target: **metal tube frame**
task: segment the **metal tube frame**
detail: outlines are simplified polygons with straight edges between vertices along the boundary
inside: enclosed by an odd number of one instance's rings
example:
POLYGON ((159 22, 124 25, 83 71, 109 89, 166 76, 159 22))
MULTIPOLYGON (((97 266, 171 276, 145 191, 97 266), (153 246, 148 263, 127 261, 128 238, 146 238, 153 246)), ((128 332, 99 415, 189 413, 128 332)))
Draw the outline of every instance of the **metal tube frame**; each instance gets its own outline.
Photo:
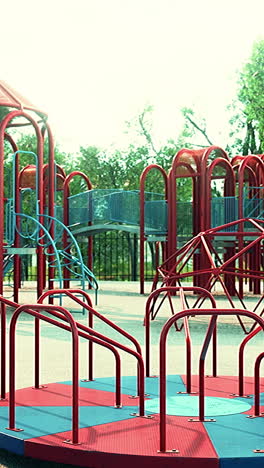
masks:
POLYGON ((199 365, 199 369, 201 373, 199 381, 199 421, 203 421, 204 415, 204 386, 202 382, 204 379, 204 362, 209 343, 214 329, 214 319, 216 320, 218 316, 223 315, 235 316, 240 315, 250 318, 258 322, 264 332, 264 320, 255 313, 241 309, 190 309, 187 311, 182 311, 173 316, 165 323, 160 336, 160 452, 165 453, 166 451, 166 344, 168 332, 175 321, 193 315, 202 315, 211 316, 211 320, 207 332, 200 357, 199 365))
MULTIPOLYGON (((155 301, 158 296, 163 293, 171 293, 175 294, 181 290, 183 295, 186 292, 193 292, 201 295, 199 297, 204 297, 210 299, 213 308, 216 308, 216 302, 214 298, 210 292, 202 288, 194 286, 187 287, 171 286, 166 286, 152 292, 149 296, 146 302, 145 311, 145 317, 144 321, 145 329, 145 356, 146 376, 150 378, 150 317, 152 309, 152 302, 155 301)), ((213 369, 213 375, 216 375, 216 345, 214 345, 213 362, 214 362, 213 369)), ((189 373, 187 368, 187 370, 187 376, 189 373)), ((189 356, 186 360, 189 361, 189 356)), ((194 310, 199 310, 198 308, 194 310)), ((216 336, 214 338, 216 341, 216 336)), ((175 317, 175 315, 172 316, 175 317)), ((187 348, 188 351, 188 345, 187 348)), ((190 351, 190 345, 189 348, 190 351)), ((189 379, 190 382, 190 376, 189 379)))

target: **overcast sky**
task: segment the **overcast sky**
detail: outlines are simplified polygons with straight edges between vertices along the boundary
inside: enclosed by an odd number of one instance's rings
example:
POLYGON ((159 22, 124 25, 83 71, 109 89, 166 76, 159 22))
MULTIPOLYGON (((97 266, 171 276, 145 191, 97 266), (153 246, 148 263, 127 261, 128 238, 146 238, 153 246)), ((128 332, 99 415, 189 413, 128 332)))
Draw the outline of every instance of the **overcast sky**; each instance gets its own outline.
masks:
POLYGON ((14 0, 1 3, 1 77, 27 98, 47 112, 56 138, 69 152, 80 145, 95 144, 105 147, 113 143, 122 144, 129 138, 124 133, 125 123, 143 109, 146 104, 151 104, 155 107, 154 122, 154 133, 156 138, 165 142, 168 138, 177 136, 181 125, 179 110, 182 106, 192 106, 207 119, 209 132, 221 147, 226 145, 225 129, 227 120, 226 108, 236 93, 236 72, 249 57, 254 40, 262 38, 264 11, 264 0, 184 0, 44 0, 14 0))

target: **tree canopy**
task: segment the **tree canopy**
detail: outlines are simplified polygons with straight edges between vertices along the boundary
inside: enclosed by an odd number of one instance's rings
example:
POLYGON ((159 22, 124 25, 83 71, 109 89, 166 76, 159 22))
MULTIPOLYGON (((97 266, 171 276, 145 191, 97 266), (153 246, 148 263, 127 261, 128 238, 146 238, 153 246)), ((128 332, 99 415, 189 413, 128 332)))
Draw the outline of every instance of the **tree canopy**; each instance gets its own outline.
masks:
POLYGON ((256 154, 264 152, 264 39, 253 44, 252 52, 248 61, 243 67, 239 74, 237 101, 233 105, 233 116, 230 122, 231 126, 231 136, 235 137, 234 146, 240 154, 256 154))

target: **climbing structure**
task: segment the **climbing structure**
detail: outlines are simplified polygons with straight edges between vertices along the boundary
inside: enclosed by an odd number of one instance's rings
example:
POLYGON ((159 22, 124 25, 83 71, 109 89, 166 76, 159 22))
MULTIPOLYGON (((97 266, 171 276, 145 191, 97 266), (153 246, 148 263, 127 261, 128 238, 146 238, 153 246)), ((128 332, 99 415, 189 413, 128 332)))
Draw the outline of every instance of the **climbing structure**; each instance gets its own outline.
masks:
MULTIPOLYGON (((218 242, 215 248, 219 259, 226 260, 232 256, 235 249, 242 250, 248 243, 246 232, 250 230, 248 223, 233 224, 239 219, 248 218, 264 219, 264 155, 235 156, 232 160, 221 148, 214 146, 200 150, 181 149, 174 158, 168 176, 163 172, 165 184, 165 198, 162 209, 166 211, 167 223, 167 229, 162 241, 163 262, 172 262, 169 269, 174 269, 173 257, 178 250, 198 234, 228 223, 234 223, 225 228, 226 232, 222 235, 222 242, 218 242), (192 191, 191 199, 182 202, 181 191, 184 183, 191 181, 192 191), (240 234, 235 233, 238 228, 240 234)), ((203 250, 196 249, 192 257, 191 271, 193 271, 194 285, 205 286, 204 277, 198 273, 201 269, 210 268, 210 263, 207 255, 203 255, 203 250)), ((147 238, 145 225, 144 210, 141 208, 141 250, 142 254, 141 269, 141 292, 144 292, 144 283, 143 246, 147 238)), ((259 250, 258 255, 251 253, 249 261, 253 270, 263 269, 263 250, 259 250)), ((141 185, 141 207, 146 204, 144 193, 144 186, 147 174, 152 170, 156 169, 163 170, 151 164, 142 174, 141 185)), ((260 283, 256 280, 250 282, 250 288, 254 287, 256 292, 260 283)), ((232 280, 229 275, 229 288, 231 288, 232 280)), ((242 295, 242 284, 240 280, 240 292, 242 295)), ((235 286, 233 277, 233 292, 235 286)))
MULTIPOLYGON (((54 140, 47 119, 47 115, 18 94, 5 83, 0 82, 0 103, 3 117, 0 123, 0 219, 0 291, 3 292, 3 279, 8 270, 13 269, 14 295, 14 300, 18 302, 18 293, 21 283, 21 256, 36 253, 37 257, 37 297, 41 295, 46 286, 46 278, 48 282, 48 288, 61 287, 66 284, 69 286, 69 281, 77 280, 84 290, 88 281, 88 286, 97 289, 97 282, 91 270, 91 254, 88 260, 88 265, 84 264, 79 246, 71 232, 61 219, 56 218, 56 193, 60 190, 69 191, 69 180, 62 168, 57 165, 54 160, 54 140), (21 127, 26 125, 33 128, 36 138, 37 153, 20 151, 9 131, 12 127, 21 127), (4 167, 7 144, 9 144, 8 153, 11 145, 13 164, 12 177, 6 181, 4 167), (47 139, 48 149, 48 160, 44 165, 44 144, 47 139), (11 184, 13 188, 12 193, 9 197, 5 197, 5 187, 11 184), (22 155, 31 162, 27 165, 20 168, 20 160, 22 155)), ((77 174, 70 175, 70 181, 77 174)))
MULTIPOLYGON (((159 288, 175 286, 180 287, 190 280, 189 285, 196 284, 199 277, 199 283, 206 291, 220 294, 226 298, 226 302, 231 308, 235 308, 238 300, 241 307, 247 309, 243 300, 244 294, 252 292, 256 297, 256 303, 253 311, 262 316, 264 309, 263 305, 264 295, 263 285, 264 281, 263 259, 264 253, 264 220, 246 219, 241 219, 216 228, 212 228, 200 233, 180 248, 159 267, 153 282, 152 289, 154 291, 159 288), (200 254, 199 269, 186 269, 188 262, 195 264, 194 256, 200 254), (228 243, 228 257, 226 253, 225 243, 228 243), (232 243, 232 251, 229 244, 232 243)), ((161 304, 154 304, 152 310, 152 319, 156 316, 161 304)), ((244 324, 240 322, 244 332, 248 333, 244 324)), ((171 303, 171 313, 175 313, 171 303)), ((200 301, 196 300, 196 306, 200 301)))
MULTIPOLYGON (((128 191, 109 188, 102 190, 92 187, 88 175, 77 171, 67 175, 54 160, 54 141, 47 119, 47 115, 18 94, 5 83, 0 82, 0 107, 3 116, 0 125, 0 201, 0 273, 1 277, 0 292, 3 291, 2 278, 13 269, 14 299, 18 300, 18 292, 21 282, 21 257, 37 250, 37 296, 41 295, 46 286, 50 289, 55 285, 67 287, 76 278, 84 288, 85 281, 91 287, 97 288, 97 283, 92 272, 95 255, 93 245, 94 235, 103 232, 115 231, 132 235, 126 243, 134 280, 137 276, 138 264, 140 275, 140 292, 144 294, 144 285, 147 267, 151 264, 151 271, 174 255, 176 251, 194 237, 213 228, 245 218, 264 220, 264 155, 235 156, 232 160, 225 151, 216 146, 197 150, 183 149, 177 153, 168 172, 158 165, 152 164, 143 171, 140 182, 139 190, 128 191), (23 160, 28 157, 28 165, 20 165, 22 153, 9 132, 15 126, 21 127, 29 125, 35 133, 37 149, 36 154, 23 152, 23 160), (4 163, 8 153, 13 153, 13 194, 6 198, 4 188, 11 182, 5 178, 4 163), (154 172, 159 173, 162 182, 158 193, 149 192, 147 188, 149 178, 154 172), (76 194, 71 194, 71 181, 76 177, 82 178, 87 190, 76 194), (80 253, 82 249, 87 259, 85 265, 80 253), (188 186, 188 196, 184 198, 182 191, 188 186), (151 262, 145 256, 148 249, 151 253, 151 262), (44 147, 45 141, 48 149, 44 158, 44 147)), ((215 247, 219 259, 224 262, 233 255, 234 249, 243 249, 248 242, 246 235, 232 235, 228 227, 230 234, 215 247)), ((191 271, 197 272, 210 267, 207 256, 197 248, 192 257, 191 271)), ((252 270, 263 270, 262 249, 258 255, 248 253, 248 261, 252 270)), ((195 286, 206 286, 206 280, 203 275, 193 274, 193 281, 195 286)), ((236 286, 231 275, 225 275, 224 280, 232 295, 236 286)), ((256 278, 249 282, 249 288, 257 292, 261 286, 256 278)), ((117 263, 111 246, 109 250, 109 263, 117 263)), ((242 280, 239 286, 242 295, 242 280)), ((107 257, 106 248, 102 255, 107 257)))
MULTIPOLYGON (((201 468, 263 466, 264 446, 262 410, 264 383, 260 376, 260 368, 264 355, 262 348, 253 359, 254 377, 244 377, 244 350, 249 341, 264 330, 263 309, 263 253, 264 231, 263 208, 264 165, 263 156, 236 157, 231 161, 222 148, 212 147, 198 151, 183 149, 175 157, 169 174, 155 164, 142 173, 140 192, 94 191, 86 174, 75 172, 68 176, 54 163, 53 138, 44 113, 40 111, 2 82, 0 88, 0 102, 7 109, 0 124, 0 286, 1 358, 0 447, 18 454, 40 459, 95 467, 125 465, 129 468, 172 467, 201 468), (140 229, 141 293, 144 288, 144 242, 155 243, 157 257, 160 242, 162 246, 163 261, 157 272, 146 308, 146 363, 137 339, 96 311, 85 289, 85 279, 96 288, 98 284, 88 267, 92 257, 91 233, 97 230, 108 230, 110 219, 115 229, 140 229), (40 347, 40 322, 48 323, 56 333, 61 329, 70 333, 72 380, 41 385, 40 358, 46 347, 40 347), (247 335, 238 348, 239 376, 219 376, 217 370, 217 356, 230 360, 230 356, 217 352, 217 319, 230 316, 236 318, 247 335), (22 312, 34 323, 34 387, 16 390, 16 369, 23 360, 17 360, 16 347, 17 322, 22 312), (37 303, 20 305, 17 299, 21 279, 20 256, 36 249, 38 265, 37 303), (163 301, 168 298, 172 314, 161 330, 159 344, 159 380, 150 374, 150 317, 155 318, 163 301), (185 332, 186 354, 186 375, 167 375, 168 353, 168 335, 172 327, 185 332), (22 154, 31 158, 30 165, 20 168, 21 152, 8 132, 11 125, 26 125, 33 126, 36 135, 37 153, 22 154), (201 342, 198 375, 193 375, 191 368, 192 347, 189 320, 193 316, 210 318, 201 342), (115 376, 94 380, 93 343, 109 350, 114 358, 115 376), (87 311, 88 324, 77 322, 67 308, 48 303, 59 294, 66 295, 87 311), (4 141, 11 145, 13 156, 13 195, 6 199, 4 195, 4 141), (148 194, 145 189, 146 178, 152 169, 160 172, 164 182, 164 194, 148 194), (14 269, 14 301, 2 296, 4 271, 11 265, 14 269), (85 379, 79 380, 80 337, 88 341, 88 364, 85 379), (135 376, 121 376, 121 351, 134 359, 135 376), (9 394, 6 393, 7 362, 6 355, 6 306, 12 309, 9 330, 9 394), (179 201, 180 179, 192 180, 192 201, 179 201), (74 176, 83 177, 88 190, 82 194, 70 195, 70 183, 74 176), (77 240, 78 232, 88 236, 88 265, 84 265, 77 240), (97 327, 101 321, 123 336, 122 341, 93 329, 93 316, 97 327), (211 292, 219 285, 228 299, 226 307, 217 308, 217 302, 211 292), (211 379, 205 378, 205 361, 211 341, 213 362, 211 379), (257 301, 253 311, 247 310, 243 296, 245 292, 257 294, 257 301), (74 275, 81 284, 81 289, 69 289, 74 275), (44 164, 43 151, 45 138, 48 142, 48 161, 44 164), (179 218, 180 203, 189 203, 191 209, 188 213, 184 204, 183 217, 179 218), (63 204, 59 206, 55 194, 63 190, 63 204), (175 311, 173 306, 177 293, 180 298, 180 307, 175 311), (251 329, 245 329, 243 318, 253 321, 251 329), (240 300, 239 309, 233 302, 234 294, 240 300), (130 346, 122 344, 124 337, 130 341, 130 346), (182 285, 190 277, 193 284, 182 285), (203 308, 204 301, 209 302, 209 308, 203 308), (44 292, 47 277, 49 290, 44 292), (189 307, 190 295, 194 304, 189 307)), ((171 355, 173 366, 176 360, 183 361, 178 347, 174 346, 171 355)), ((63 364, 69 369, 69 363, 63 353, 63 364)), ((173 333, 176 346, 179 334, 173 333)), ((28 334, 19 337, 28 341, 28 334)))

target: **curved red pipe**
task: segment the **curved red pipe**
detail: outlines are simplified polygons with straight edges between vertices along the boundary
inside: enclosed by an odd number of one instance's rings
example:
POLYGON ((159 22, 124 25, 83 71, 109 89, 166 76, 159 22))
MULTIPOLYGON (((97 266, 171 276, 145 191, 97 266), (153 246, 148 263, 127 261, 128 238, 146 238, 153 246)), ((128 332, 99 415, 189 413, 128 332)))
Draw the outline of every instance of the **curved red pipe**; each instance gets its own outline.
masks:
POLYGON ((156 164, 152 164, 145 168, 141 175, 140 180, 140 294, 144 294, 144 281, 145 277, 144 270, 144 253, 145 231, 145 184, 146 178, 149 172, 154 169, 159 171, 162 175, 164 180, 165 192, 165 200, 168 200, 168 180, 166 171, 160 166, 156 164))

